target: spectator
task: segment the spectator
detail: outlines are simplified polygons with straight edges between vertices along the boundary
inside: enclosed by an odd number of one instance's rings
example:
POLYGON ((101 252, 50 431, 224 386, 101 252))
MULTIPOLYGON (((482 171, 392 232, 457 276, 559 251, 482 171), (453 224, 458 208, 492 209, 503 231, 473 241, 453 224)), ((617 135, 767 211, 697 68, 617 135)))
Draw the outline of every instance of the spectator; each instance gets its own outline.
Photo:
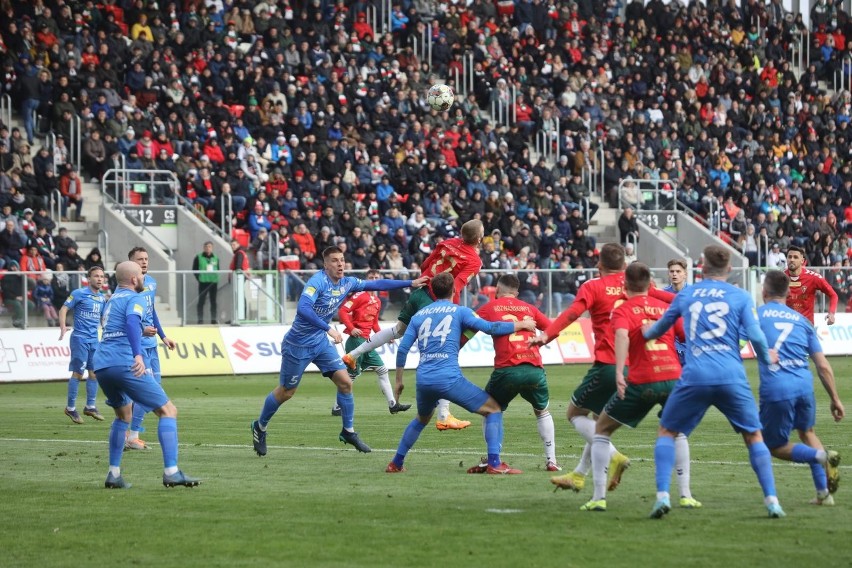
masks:
POLYGON ((86 257, 83 262, 83 270, 87 272, 91 267, 97 266, 105 270, 105 266, 99 248, 95 247, 90 252, 86 257))
POLYGON ((49 271, 41 275, 40 279, 33 292, 33 298, 34 302, 45 318, 49 327, 58 327, 58 313, 53 303, 54 297, 54 293, 52 285, 53 274, 49 271))
POLYGON ((203 324, 204 303, 209 297, 210 309, 210 323, 216 325, 218 320, 217 296, 219 280, 219 260, 213 251, 213 243, 209 241, 204 243, 202 252, 197 255, 193 261, 192 269, 199 286, 197 305, 197 324, 203 324))
POLYGON ((12 326, 22 329, 24 328, 24 301, 27 302, 28 313, 32 313, 34 309, 33 303, 26 298, 27 294, 26 286, 27 280, 20 272, 19 264, 13 260, 6 265, 7 271, 0 283, 0 290, 2 293, 4 303, 4 307, 12 313, 12 326))
POLYGON ((630 207, 626 207, 618 220, 618 226, 620 237, 620 241, 623 246, 630 242, 635 244, 639 242, 639 229, 638 222, 634 214, 634 210, 630 207))
POLYGON ((82 270, 84 265, 85 260, 78 254, 76 244, 71 244, 66 249, 64 253, 60 255, 59 262, 61 262, 67 271, 72 272, 77 272, 82 270))
POLYGON ((268 232, 272 229, 272 225, 267 215, 262 202, 256 201, 254 205, 252 214, 248 216, 247 225, 251 240, 254 241, 257 237, 259 230, 262 228, 268 232))
POLYGON ((5 229, 0 234, 0 258, 3 262, 0 268, 4 266, 8 267, 14 261, 18 266, 22 256, 21 250, 26 244, 26 239, 22 232, 18 229, 17 223, 11 219, 5 220, 5 229))
POLYGON ((82 189, 82 181, 79 176, 77 171, 72 168, 61 177, 59 187, 63 199, 61 206, 61 215, 63 221, 69 221, 67 208, 73 204, 75 213, 74 218, 75 221, 85 221, 85 217, 81 216, 83 202, 82 189))

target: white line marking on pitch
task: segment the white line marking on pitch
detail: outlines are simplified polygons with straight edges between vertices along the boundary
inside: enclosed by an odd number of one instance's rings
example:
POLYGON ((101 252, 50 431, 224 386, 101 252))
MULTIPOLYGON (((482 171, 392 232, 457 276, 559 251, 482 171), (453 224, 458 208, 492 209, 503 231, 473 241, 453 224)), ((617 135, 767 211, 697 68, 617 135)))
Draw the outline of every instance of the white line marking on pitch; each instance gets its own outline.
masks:
MULTIPOLYGON (((23 438, 0 438, 0 442, 58 444, 107 445, 109 441, 103 440, 35 439, 23 438)), ((448 455, 456 454, 482 456, 482 450, 471 449, 447 448, 445 449, 412 449, 410 453, 421 454, 448 455)), ((268 445, 269 449, 284 450, 325 452, 342 451, 342 447, 286 446, 268 445)), ((178 445, 185 448, 208 448, 245 450, 252 447, 246 444, 206 444, 182 443, 178 445)), ((699 458, 691 461, 696 464, 731 466, 751 466, 750 462, 705 460, 699 458)), ((502 456, 530 458, 538 458, 542 456, 537 453, 511 453, 503 452, 502 456)), ((799 464, 788 462, 773 461, 774 466, 806 467, 806 464, 799 464)), ((395 453, 397 449, 371 448, 374 453, 395 453)), ((641 457, 634 458, 634 461, 653 463, 653 456, 645 458, 641 457)), ((568 454, 562 454, 561 457, 568 459, 578 459, 580 455, 568 454)), ((840 466, 840 469, 852 469, 852 465, 840 466)), ((704 443, 690 447, 704 447, 704 443)), ((153 446, 157 446, 157 443, 146 442, 153 446)))

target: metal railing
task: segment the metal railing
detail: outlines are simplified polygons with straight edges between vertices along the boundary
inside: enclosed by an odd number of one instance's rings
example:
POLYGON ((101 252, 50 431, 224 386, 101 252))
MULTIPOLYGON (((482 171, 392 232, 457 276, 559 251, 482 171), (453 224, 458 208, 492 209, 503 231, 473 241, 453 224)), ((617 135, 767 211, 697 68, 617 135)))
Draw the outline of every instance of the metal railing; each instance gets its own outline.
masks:
POLYGON ((229 239, 231 232, 231 228, 233 220, 232 218, 233 214, 233 203, 231 194, 222 194, 223 202, 223 209, 220 221, 220 227, 221 235, 229 239))
POLYGON ((651 210, 655 211, 678 210, 677 196, 678 180, 625 178, 620 181, 618 188, 618 205, 619 213, 629 206, 636 210, 651 210))
POLYGON ((109 237, 108 232, 104 229, 98 229, 97 234, 97 246, 102 254, 102 260, 105 266, 110 266, 108 257, 109 253, 109 237))
POLYGON ((48 206, 49 216, 54 220, 60 220, 62 216, 63 197, 59 189, 53 189, 50 194, 48 206))
POLYGON ((82 140, 82 121, 78 114, 74 114, 70 122, 70 139, 68 142, 68 161, 75 167, 78 172, 81 170, 81 162, 82 152, 81 148, 82 140))
POLYGON ((9 94, 3 93, 5 94, 0 95, 0 120, 7 128, 11 129, 12 113, 12 100, 9 94))
POLYGON ((433 45, 432 38, 432 26, 431 22, 423 23, 423 27, 420 34, 413 33, 411 36, 412 47, 415 54, 419 59, 421 63, 427 63, 431 71, 432 64, 432 49, 433 45))
POLYGON ((852 55, 846 53, 841 60, 841 66, 835 72, 833 78, 833 89, 836 93, 842 90, 847 90, 852 92, 852 55))
POLYGON ((175 173, 168 170, 109 169, 104 175, 102 182, 102 193, 118 204, 123 206, 175 204, 176 190, 179 186, 179 181, 175 173))
POLYGON ((558 155, 559 135, 561 131, 559 118, 553 118, 550 129, 544 126, 535 133, 535 149, 539 156, 544 157, 550 166, 554 165, 558 155))
MULTIPOLYGON (((221 270, 214 273, 218 276, 217 291, 217 312, 210 318, 224 325, 290 324, 295 317, 297 301, 306 282, 316 271, 295 270, 234 272, 221 270)), ((579 285, 598 275, 596 269, 539 269, 529 270, 517 266, 504 270, 482 270, 461 295, 461 303, 474 308, 493 298, 494 284, 501 274, 512 273, 521 278, 521 299, 535 305, 551 318, 558 315, 557 307, 561 310, 567 309, 566 295, 576 295, 579 285)), ((177 306, 157 304, 158 315, 164 327, 195 325, 198 321, 199 286, 195 276, 212 274, 206 271, 177 270, 173 272, 149 271, 156 280, 172 275, 177 276, 177 306)), ((17 311, 21 316, 14 323, 20 326, 38 328, 49 327, 41 308, 31 299, 23 302, 4 301, 5 312, 0 311, 0 327, 9 327, 17 311)), ((845 312, 852 295, 852 285, 846 283, 852 275, 852 269, 845 267, 808 267, 824 276, 840 297, 838 312, 845 312)), ((759 301, 763 276, 768 269, 762 267, 734 267, 728 281, 746 290, 759 301)), ((30 272, 5 272, 4 278, 21 278, 24 298, 30 295, 41 274, 30 272)), ((393 322, 407 297, 405 292, 390 296, 382 320, 393 322)), ((67 272, 69 285, 64 293, 87 285, 85 272, 67 272)), ((668 283, 666 267, 650 267, 657 285, 664 286, 668 283)), ((700 266, 688 271, 690 284, 701 279, 700 266)), ((827 305, 823 296, 818 301, 818 310, 824 311, 827 305)), ((53 306, 58 310, 65 298, 55 297, 53 306)), ((394 271, 382 271, 385 277, 395 277, 394 271)), ((413 278, 417 274, 407 273, 397 278, 413 278)), ((350 275, 364 277, 364 273, 349 271, 350 275)), ((634 247, 641 262, 642 258, 635 242, 634 247)), ((107 275, 113 274, 108 264, 107 275)))

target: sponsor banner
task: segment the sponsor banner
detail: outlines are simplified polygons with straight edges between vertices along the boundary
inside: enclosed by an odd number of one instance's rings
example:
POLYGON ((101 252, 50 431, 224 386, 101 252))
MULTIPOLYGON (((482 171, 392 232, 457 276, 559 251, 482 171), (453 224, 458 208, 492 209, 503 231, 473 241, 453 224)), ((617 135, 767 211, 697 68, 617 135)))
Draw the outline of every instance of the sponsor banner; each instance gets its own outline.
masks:
POLYGON ((177 345, 174 351, 169 351, 163 343, 159 340, 159 357, 163 377, 178 376, 211 375, 231 375, 233 371, 229 354, 219 328, 211 327, 173 327, 165 329, 167 337, 175 341, 177 345))
POLYGON ((557 344, 561 355, 560 363, 586 363, 593 362, 594 338, 590 319, 585 318, 577 320, 562 331, 556 340, 549 345, 557 344))
POLYGON ((70 332, 60 342, 58 327, 48 329, 28 330, 4 329, 0 330, 0 382, 36 381, 61 379, 70 377, 69 367, 70 357, 70 332))
POLYGON ((825 355, 848 355, 852 354, 852 314, 846 313, 837 313, 835 317, 835 324, 830 326, 826 325, 826 313, 816 313, 814 319, 816 332, 822 346, 825 355))

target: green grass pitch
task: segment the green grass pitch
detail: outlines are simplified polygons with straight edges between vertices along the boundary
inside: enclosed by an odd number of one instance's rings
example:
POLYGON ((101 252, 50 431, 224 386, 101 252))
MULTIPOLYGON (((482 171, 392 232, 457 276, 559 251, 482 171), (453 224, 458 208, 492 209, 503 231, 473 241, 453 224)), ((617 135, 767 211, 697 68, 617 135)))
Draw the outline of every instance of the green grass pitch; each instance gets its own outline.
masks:
MULTIPOLYGON (((808 505, 813 493, 809 468, 775 461, 779 497, 789 517, 778 520, 767 519, 761 493, 742 442, 714 409, 692 436, 692 493, 705 504, 701 510, 674 510, 661 522, 647 519, 655 494, 652 459, 656 420, 650 418, 635 431, 619 430, 613 442, 634 461, 618 490, 609 495, 607 513, 584 513, 577 509, 591 497, 591 482, 581 494, 552 490, 531 408, 520 398, 505 413, 504 458, 524 475, 499 477, 464 473, 485 452, 480 419, 464 431, 439 432, 430 424, 406 462, 408 473, 391 475, 382 472, 413 412, 390 416, 371 373, 356 381, 356 428, 374 451, 366 456, 337 441, 341 419, 329 416, 335 388, 316 374, 306 376, 296 397, 282 407, 269 427, 269 455, 259 459, 251 449, 249 425, 277 378, 269 376, 165 379, 164 386, 179 409, 180 467, 203 480, 201 487, 166 489, 161 485, 162 463, 159 449, 125 454, 122 472, 134 488, 126 491, 106 491, 108 421, 74 425, 63 414, 65 383, 0 385, 0 566, 334 566, 803 566, 852 564, 852 482, 841 483, 834 509, 808 505)), ((586 370, 585 365, 548 368, 560 463, 572 469, 583 445, 564 415, 571 391, 586 370)), ((843 474, 850 474, 849 422, 831 423, 825 393, 818 387, 818 431, 824 442, 844 455, 843 474)), ((843 399, 852 415, 851 359, 832 359, 843 399)), ((470 379, 484 386, 489 370, 467 370, 470 379)), ((156 443, 156 418, 148 415, 146 439, 156 443)), ((404 402, 413 402, 413 374, 408 372, 404 402)), ((754 364, 748 364, 749 375, 755 379, 754 364)))

